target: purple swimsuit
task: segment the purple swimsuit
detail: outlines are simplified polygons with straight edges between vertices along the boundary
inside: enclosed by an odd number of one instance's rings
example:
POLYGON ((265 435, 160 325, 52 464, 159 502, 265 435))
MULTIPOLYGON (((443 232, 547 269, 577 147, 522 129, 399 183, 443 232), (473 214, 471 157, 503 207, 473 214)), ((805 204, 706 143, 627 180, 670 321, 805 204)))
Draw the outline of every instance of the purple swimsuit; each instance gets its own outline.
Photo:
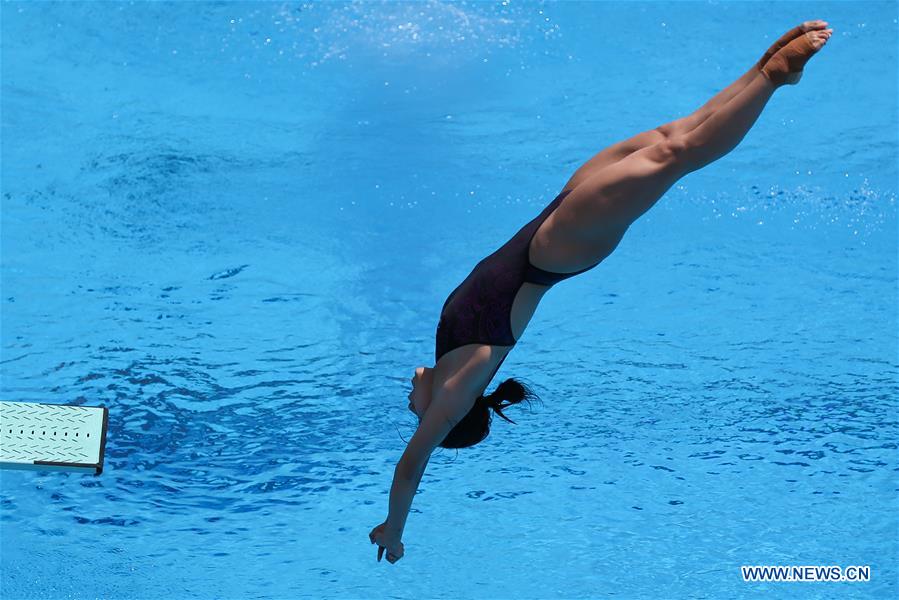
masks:
POLYGON ((510 346, 516 343, 511 330, 511 311, 514 298, 524 282, 528 282, 548 286, 593 268, 596 264, 573 273, 557 273, 542 270, 532 265, 528 257, 530 241, 540 226, 558 206, 570 190, 561 193, 535 218, 524 226, 507 242, 496 251, 479 262, 461 284, 451 292, 442 309, 436 332, 436 361, 446 353, 461 346, 472 343, 505 346, 510 346))

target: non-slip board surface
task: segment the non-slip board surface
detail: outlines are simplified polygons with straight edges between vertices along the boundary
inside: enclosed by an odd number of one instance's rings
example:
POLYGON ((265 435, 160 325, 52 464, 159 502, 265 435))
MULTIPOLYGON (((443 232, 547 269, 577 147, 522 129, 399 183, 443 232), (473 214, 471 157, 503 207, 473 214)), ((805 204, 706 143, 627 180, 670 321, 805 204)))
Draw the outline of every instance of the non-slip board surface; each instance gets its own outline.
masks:
POLYGON ((80 471, 98 474, 102 473, 108 418, 108 409, 102 406, 96 407, 13 402, 0 402, 0 468, 80 471))

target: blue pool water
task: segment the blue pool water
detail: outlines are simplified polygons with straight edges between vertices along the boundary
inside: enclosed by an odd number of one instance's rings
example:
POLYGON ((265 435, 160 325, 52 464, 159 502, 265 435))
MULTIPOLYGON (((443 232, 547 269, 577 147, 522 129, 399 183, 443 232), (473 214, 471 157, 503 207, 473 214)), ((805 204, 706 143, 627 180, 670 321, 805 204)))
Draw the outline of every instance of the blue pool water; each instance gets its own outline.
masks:
POLYGON ((509 3, 44 3, 2 2, 2 400, 108 406, 111 416, 103 475, 10 471, 0 474, 2 598, 735 598, 889 598, 897 595, 897 107, 897 3, 509 3), (784 30, 813 17, 828 19, 835 33, 796 86, 781 88, 736 151, 675 184, 600 267, 554 287, 490 387, 511 376, 532 384, 543 402, 508 410, 517 426, 496 418, 484 444, 433 455, 406 525, 404 559, 378 563, 367 533, 385 518, 392 471, 416 425, 405 404, 413 368, 432 365, 439 308, 472 267, 542 209, 581 163, 609 144, 690 113, 749 68, 784 30), (740 565, 871 565, 868 583, 743 583, 740 565))

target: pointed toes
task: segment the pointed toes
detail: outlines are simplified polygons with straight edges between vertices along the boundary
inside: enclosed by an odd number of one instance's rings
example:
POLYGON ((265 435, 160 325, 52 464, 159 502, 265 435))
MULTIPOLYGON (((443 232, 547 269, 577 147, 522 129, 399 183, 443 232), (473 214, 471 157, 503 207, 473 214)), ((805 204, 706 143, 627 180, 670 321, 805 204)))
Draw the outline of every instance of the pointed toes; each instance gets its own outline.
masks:
POLYGON ((812 20, 804 22, 799 26, 805 32, 824 29, 828 26, 827 22, 823 20, 812 20))

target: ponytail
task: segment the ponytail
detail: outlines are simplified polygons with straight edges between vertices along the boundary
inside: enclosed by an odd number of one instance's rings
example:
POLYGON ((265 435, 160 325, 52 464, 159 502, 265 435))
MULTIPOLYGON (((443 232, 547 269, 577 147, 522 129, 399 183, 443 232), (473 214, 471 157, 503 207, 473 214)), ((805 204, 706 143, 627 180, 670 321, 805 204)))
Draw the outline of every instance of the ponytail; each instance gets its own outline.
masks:
POLYGON ((504 381, 491 393, 485 396, 479 396, 471 410, 458 422, 439 445, 445 448, 463 448, 472 446, 482 441, 489 433, 492 418, 491 409, 502 418, 514 424, 516 423, 504 415, 504 410, 510 406, 526 400, 530 401, 537 398, 536 394, 528 387, 517 380, 510 378, 504 381))
POLYGON ((529 402, 533 399, 537 398, 536 394, 528 387, 517 380, 510 378, 502 382, 491 394, 482 397, 487 406, 502 418, 514 424, 516 423, 512 420, 504 415, 503 410, 508 407, 526 400, 529 402))

